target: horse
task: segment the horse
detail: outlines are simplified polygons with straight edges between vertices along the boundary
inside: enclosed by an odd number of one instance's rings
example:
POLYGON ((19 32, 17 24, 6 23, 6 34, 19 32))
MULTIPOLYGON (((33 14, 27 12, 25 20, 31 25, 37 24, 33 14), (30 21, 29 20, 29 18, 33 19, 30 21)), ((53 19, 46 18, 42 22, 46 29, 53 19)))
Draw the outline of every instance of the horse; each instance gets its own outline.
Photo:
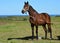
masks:
POLYGON ((34 25, 36 28, 36 39, 38 39, 38 26, 40 26, 40 24, 43 28, 45 32, 45 39, 47 39, 47 32, 51 33, 50 34, 50 39, 52 39, 52 34, 51 23, 51 19, 49 14, 47 13, 38 13, 31 5, 30 6, 28 2, 29 1, 25 2, 24 6, 21 12, 24 14, 26 12, 30 13, 29 14, 29 21, 31 25, 32 31, 32 39, 34 39, 34 25), (48 32, 46 26, 46 24, 48 28, 48 32))

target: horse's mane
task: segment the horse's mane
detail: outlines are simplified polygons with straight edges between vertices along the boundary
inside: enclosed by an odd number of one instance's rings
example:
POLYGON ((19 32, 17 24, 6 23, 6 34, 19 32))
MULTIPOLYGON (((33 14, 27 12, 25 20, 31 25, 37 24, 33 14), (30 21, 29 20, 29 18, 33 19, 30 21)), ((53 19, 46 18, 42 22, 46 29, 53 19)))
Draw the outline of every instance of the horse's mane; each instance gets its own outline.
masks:
POLYGON ((39 13, 33 8, 30 4, 30 8, 37 13, 39 13))

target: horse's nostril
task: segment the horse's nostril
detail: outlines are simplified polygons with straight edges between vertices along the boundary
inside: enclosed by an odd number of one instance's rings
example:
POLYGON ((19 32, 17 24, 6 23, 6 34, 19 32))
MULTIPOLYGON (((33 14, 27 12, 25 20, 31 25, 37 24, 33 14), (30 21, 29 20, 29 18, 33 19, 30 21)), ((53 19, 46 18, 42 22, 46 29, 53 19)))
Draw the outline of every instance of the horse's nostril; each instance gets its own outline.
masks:
POLYGON ((23 13, 24 13, 23 9, 22 12, 23 13))

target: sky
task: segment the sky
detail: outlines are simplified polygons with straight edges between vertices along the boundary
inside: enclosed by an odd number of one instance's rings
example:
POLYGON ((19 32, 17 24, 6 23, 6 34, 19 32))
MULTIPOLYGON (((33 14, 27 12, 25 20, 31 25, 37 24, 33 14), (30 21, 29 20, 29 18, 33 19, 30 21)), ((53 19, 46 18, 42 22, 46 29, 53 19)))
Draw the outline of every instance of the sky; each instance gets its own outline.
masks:
MULTIPOLYGON (((21 12, 22 8, 23 10, 24 2, 27 2, 28 1, 31 6, 39 13, 43 13, 43 12, 47 13, 51 15, 52 13, 54 15, 55 13, 56 15, 59 14, 60 16, 60 0, 0 0, 0 15, 23 15, 21 12)), ((28 14, 23 14, 26 15, 28 14)))

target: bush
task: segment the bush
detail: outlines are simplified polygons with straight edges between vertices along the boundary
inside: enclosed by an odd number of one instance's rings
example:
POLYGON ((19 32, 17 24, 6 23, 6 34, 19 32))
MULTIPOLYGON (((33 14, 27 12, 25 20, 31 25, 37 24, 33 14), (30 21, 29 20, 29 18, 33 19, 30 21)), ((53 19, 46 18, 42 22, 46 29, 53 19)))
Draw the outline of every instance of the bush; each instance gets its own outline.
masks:
POLYGON ((23 21, 27 21, 27 18, 23 18, 23 21))

